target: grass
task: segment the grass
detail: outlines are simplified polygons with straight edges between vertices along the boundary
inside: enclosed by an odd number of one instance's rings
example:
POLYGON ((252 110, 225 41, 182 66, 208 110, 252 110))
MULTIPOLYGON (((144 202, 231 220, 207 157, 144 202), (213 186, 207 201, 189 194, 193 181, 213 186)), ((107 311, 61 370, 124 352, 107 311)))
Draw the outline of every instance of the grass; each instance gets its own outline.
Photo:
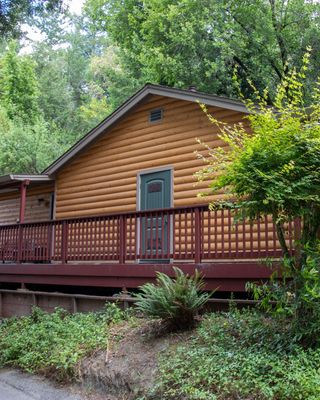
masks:
POLYGON ((71 380, 77 378, 78 363, 85 356, 98 349, 106 349, 109 327, 112 324, 127 318, 126 312, 121 311, 115 304, 108 304, 103 312, 83 314, 82 313, 70 314, 61 309, 56 309, 55 313, 49 314, 45 313, 38 308, 34 308, 30 316, 5 320, 0 325, 0 367, 8 366, 15 367, 34 373, 40 373, 51 376, 58 380, 71 380))
POLYGON ((202 400, 285 400, 320 400, 320 349, 305 349, 293 342, 287 329, 285 321, 268 319, 264 315, 253 310, 241 311, 234 310, 227 313, 218 313, 208 314, 188 342, 179 345, 160 358, 160 374, 157 384, 149 398, 168 400, 202 400))

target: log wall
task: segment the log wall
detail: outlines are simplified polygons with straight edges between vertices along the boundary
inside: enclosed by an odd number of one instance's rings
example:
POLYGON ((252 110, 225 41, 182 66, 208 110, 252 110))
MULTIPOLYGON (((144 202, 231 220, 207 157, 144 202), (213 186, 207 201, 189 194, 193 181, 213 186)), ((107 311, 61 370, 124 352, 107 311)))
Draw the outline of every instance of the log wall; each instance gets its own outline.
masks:
MULTIPOLYGON (((58 174, 56 185, 56 218, 86 216, 125 211, 135 211, 137 206, 136 199, 137 174, 144 170, 167 166, 173 167, 174 181, 173 197, 175 207, 208 202, 208 198, 200 200, 196 194, 208 187, 206 183, 195 185, 196 181, 192 175, 205 164, 194 155, 195 150, 204 150, 196 141, 197 137, 212 146, 217 146, 223 144, 218 135, 217 129, 210 122, 197 103, 178 100, 157 96, 153 96, 147 102, 139 106, 89 148, 79 155, 58 174), (149 123, 149 111, 160 107, 163 108, 164 116, 162 121, 157 123, 149 123)), ((234 111, 210 107, 209 111, 217 118, 231 123, 242 120, 242 114, 234 111)))
MULTIPOLYGON (((27 188, 27 195, 25 217, 25 222, 36 222, 48 220, 50 219, 50 209, 51 201, 50 197, 54 189, 53 185, 47 185, 31 188, 27 188)), ((20 195, 18 190, 12 192, 0 194, 0 225, 13 224, 17 222, 19 218, 20 200, 20 195)))

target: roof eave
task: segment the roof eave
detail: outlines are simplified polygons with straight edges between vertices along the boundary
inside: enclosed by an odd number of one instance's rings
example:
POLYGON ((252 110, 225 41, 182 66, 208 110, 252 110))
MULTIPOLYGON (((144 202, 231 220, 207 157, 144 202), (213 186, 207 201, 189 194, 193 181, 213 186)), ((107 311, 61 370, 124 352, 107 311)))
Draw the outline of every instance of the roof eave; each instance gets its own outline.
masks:
POLYGON ((37 175, 31 174, 8 174, 6 175, 0 176, 0 185, 3 186, 21 182, 26 181, 42 183, 53 181, 53 178, 46 174, 41 174, 37 175))

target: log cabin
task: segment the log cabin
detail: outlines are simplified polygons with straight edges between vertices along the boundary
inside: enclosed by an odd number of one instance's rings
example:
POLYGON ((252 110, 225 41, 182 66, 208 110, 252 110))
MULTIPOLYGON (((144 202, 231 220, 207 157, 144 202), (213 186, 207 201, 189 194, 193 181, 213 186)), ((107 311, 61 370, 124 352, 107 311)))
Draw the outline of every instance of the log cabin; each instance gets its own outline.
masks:
MULTIPOLYGON (((202 146, 196 141, 197 137, 212 147, 224 145, 216 130, 198 104, 203 103, 215 118, 230 123, 244 121, 248 111, 240 101, 199 92, 193 89, 186 90, 147 84, 80 140, 39 175, 7 175, 0 178, 0 281, 2 285, 9 283, 88 287, 133 288, 155 278, 156 270, 172 274, 172 266, 176 265, 191 274, 196 268, 203 273, 208 289, 243 292, 247 281, 268 279, 271 270, 260 260, 267 257, 280 258, 281 252, 272 220, 267 216, 255 222, 234 223, 231 210, 225 209, 211 211, 207 202, 219 199, 223 194, 202 198, 196 195, 207 188, 206 182, 197 185, 193 174, 203 167, 203 161, 195 156, 195 150, 202 151, 202 146)), ((287 232, 288 243, 291 249, 295 227, 289 225, 287 232)))

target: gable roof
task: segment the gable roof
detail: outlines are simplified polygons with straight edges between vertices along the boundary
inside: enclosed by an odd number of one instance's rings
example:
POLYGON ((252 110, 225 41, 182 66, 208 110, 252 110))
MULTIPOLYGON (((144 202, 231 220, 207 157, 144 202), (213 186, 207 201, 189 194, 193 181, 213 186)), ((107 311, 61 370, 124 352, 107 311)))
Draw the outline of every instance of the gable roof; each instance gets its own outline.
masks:
POLYGON ((138 91, 99 124, 90 131, 61 156, 42 172, 44 174, 53 175, 85 148, 96 140, 109 128, 115 124, 130 111, 150 95, 156 95, 194 102, 198 101, 206 105, 218 107, 248 114, 250 112, 241 101, 215 95, 212 95, 192 90, 179 89, 160 85, 147 84, 138 91))

